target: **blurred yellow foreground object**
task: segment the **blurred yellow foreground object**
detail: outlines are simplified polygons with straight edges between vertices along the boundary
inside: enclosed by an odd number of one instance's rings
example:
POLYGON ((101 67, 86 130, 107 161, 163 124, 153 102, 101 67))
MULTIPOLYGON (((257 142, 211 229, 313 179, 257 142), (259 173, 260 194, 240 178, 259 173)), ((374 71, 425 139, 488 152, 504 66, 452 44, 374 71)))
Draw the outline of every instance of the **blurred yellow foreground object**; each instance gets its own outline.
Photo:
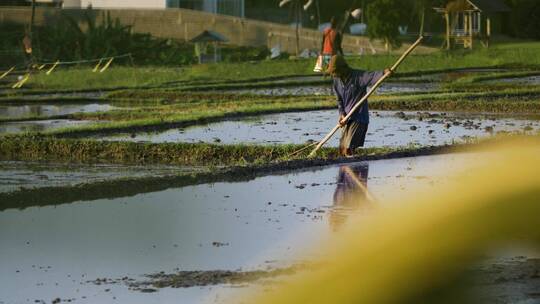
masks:
POLYGON ((531 245, 539 245, 540 227, 538 220, 540 213, 540 140, 531 138, 514 140, 489 147, 486 153, 490 164, 466 173, 443 187, 435 187, 428 193, 418 194, 412 193, 398 202, 388 202, 387 206, 399 206, 395 208, 377 211, 371 218, 353 218, 349 226, 333 242, 321 244, 320 249, 328 252, 320 269, 305 271, 285 281, 269 291, 255 295, 247 295, 234 299, 233 303, 316 304, 355 303, 375 304, 394 303, 432 303, 434 295, 437 303, 459 303, 457 299, 443 298, 440 292, 455 284, 466 269, 479 260, 480 256, 501 245, 517 241, 531 245))

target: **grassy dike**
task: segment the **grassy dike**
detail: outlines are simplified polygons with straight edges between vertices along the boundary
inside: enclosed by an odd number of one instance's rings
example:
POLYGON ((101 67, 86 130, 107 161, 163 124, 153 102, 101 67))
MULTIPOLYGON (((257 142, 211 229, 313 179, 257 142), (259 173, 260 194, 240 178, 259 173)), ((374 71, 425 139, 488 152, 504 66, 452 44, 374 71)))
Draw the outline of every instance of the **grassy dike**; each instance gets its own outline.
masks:
MULTIPOLYGON (((77 139, 60 139, 46 136, 28 135, 2 137, 0 144, 0 160, 52 161, 124 164, 164 164, 188 166, 213 166, 217 167, 230 166, 259 165, 268 163, 288 161, 303 158, 301 157, 289 157, 291 153, 304 146, 300 145, 277 145, 273 146, 245 145, 228 145, 177 143, 159 143, 107 142, 77 139)), ((375 154, 386 154, 392 152, 406 150, 415 150, 414 148, 404 149, 370 148, 362 150, 360 156, 375 154)), ((337 159, 337 148, 322 148, 318 154, 318 159, 337 159)))

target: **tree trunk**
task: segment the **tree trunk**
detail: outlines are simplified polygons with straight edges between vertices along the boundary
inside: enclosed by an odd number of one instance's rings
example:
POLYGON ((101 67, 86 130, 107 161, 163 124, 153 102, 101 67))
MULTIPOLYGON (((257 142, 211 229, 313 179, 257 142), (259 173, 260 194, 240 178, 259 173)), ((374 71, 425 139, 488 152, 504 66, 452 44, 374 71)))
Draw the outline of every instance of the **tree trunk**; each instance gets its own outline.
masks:
POLYGON ((446 49, 449 50, 450 50, 451 46, 450 37, 450 30, 451 32, 450 25, 450 17, 448 11, 446 14, 445 12, 446 30, 446 49))
POLYGON ((299 30, 299 26, 301 10, 301 3, 300 1, 296 1, 295 4, 296 18, 296 28, 295 32, 296 38, 296 56, 298 57, 300 53, 300 45, 299 30))
POLYGON ((425 19, 425 6, 422 6, 421 17, 420 24, 420 28, 419 32, 422 37, 424 33, 425 19))
POLYGON ((31 18, 29 28, 29 38, 32 39, 33 35, 34 24, 35 18, 35 0, 32 0, 31 9, 31 18))
POLYGON ((320 27, 321 23, 321 18, 320 11, 319 0, 315 0, 316 5, 317 17, 318 22, 317 26, 317 30, 320 27))

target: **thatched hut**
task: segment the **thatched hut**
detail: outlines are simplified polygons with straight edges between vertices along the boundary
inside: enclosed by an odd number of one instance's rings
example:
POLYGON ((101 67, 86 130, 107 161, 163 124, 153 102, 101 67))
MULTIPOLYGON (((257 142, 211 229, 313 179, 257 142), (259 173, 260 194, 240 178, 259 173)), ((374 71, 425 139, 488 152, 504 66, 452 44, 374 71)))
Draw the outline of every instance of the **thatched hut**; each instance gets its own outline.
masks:
POLYGON ((206 30, 189 41, 195 44, 195 54, 198 58, 199 63, 213 63, 221 61, 220 44, 228 41, 225 37, 216 32, 206 30), (213 46, 213 54, 208 54, 208 48, 209 44, 213 46))
POLYGON ((489 45, 489 40, 492 34, 502 32, 502 23, 505 16, 510 12, 510 8, 505 4, 503 0, 449 0, 444 7, 435 8, 435 10, 443 15, 446 25, 446 48, 449 49, 454 45, 462 45, 466 48, 472 49, 474 40, 476 38, 486 45, 489 45))

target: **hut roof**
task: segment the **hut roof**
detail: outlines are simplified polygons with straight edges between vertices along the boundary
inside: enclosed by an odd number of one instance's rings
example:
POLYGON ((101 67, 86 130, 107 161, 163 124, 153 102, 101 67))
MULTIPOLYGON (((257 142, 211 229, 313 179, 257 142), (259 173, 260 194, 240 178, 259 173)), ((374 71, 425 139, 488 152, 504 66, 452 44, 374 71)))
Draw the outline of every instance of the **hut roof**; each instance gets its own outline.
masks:
POLYGON ((218 33, 217 32, 205 30, 200 34, 190 40, 190 42, 194 43, 203 42, 226 42, 228 41, 225 37, 218 33))
POLYGON ((452 12, 467 11, 479 11, 491 13, 505 12, 509 12, 510 8, 505 4, 503 0, 449 0, 444 7, 440 8, 435 8, 435 10, 441 12, 448 11, 452 12))

